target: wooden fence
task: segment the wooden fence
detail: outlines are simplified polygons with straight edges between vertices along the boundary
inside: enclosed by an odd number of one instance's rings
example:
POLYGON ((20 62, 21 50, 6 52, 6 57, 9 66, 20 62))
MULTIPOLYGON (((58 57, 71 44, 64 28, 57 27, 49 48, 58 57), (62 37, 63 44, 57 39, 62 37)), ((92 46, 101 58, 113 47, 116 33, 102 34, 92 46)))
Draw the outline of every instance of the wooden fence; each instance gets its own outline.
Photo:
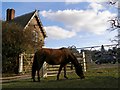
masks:
MULTIPOLYGON (((44 74, 43 72, 43 77, 56 76, 58 72, 60 65, 50 65, 45 62, 43 68, 44 74), (45 66, 45 67, 44 68, 44 66, 45 66)), ((72 70, 72 64, 70 62, 68 65, 67 63, 66 72, 69 73, 70 73, 74 72, 74 66, 72 70)), ((63 71, 64 70, 60 71, 63 72, 63 71)))

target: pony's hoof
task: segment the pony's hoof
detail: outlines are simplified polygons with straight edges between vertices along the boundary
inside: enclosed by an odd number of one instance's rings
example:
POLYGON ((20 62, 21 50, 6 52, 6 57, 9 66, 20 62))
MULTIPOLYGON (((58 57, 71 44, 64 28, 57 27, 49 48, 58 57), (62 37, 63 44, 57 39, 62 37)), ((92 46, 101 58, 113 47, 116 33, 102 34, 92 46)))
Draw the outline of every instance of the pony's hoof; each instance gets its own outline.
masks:
POLYGON ((68 79, 68 78, 69 77, 65 78, 68 79))
POLYGON ((58 80, 59 80, 59 78, 55 79, 58 80))
POLYGON ((65 75, 64 78, 68 79, 67 75, 66 77, 65 75))
POLYGON ((34 79, 33 82, 36 82, 34 79))
POLYGON ((85 77, 81 77, 80 79, 85 79, 85 77))
POLYGON ((37 81, 40 82, 40 80, 37 81))
POLYGON ((56 80, 60 80, 59 79, 58 75, 56 80))

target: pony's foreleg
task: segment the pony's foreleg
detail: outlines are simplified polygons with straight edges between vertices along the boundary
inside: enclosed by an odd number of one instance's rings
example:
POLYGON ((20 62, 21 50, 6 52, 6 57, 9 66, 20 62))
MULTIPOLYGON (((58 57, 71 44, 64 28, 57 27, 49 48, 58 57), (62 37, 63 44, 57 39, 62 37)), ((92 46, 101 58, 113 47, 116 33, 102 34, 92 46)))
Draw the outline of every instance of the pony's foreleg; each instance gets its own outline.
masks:
POLYGON ((61 65, 60 64, 59 70, 57 76, 57 80, 59 80, 59 76, 61 72, 63 66, 61 65))
POLYGON ((66 64, 64 67, 64 76, 67 80, 68 78, 66 75, 66 64))
POLYGON ((33 82, 35 82, 35 78, 36 70, 32 72, 32 76, 33 82))

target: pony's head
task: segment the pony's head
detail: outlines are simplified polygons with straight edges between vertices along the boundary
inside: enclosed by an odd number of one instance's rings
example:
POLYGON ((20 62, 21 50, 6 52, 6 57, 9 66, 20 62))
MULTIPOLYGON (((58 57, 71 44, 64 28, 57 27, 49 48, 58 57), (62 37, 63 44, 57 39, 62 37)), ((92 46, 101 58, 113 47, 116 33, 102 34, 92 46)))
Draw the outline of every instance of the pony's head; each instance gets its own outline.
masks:
POLYGON ((86 78, 85 77, 83 73, 82 67, 79 63, 78 67, 77 65, 75 69, 77 74, 81 79, 82 79, 86 78))
POLYGON ((74 64, 75 70, 77 74, 81 79, 85 78, 83 72, 81 64, 80 65, 76 57, 70 50, 65 48, 61 48, 61 50, 63 50, 65 52, 66 58, 67 59, 73 64, 74 64))

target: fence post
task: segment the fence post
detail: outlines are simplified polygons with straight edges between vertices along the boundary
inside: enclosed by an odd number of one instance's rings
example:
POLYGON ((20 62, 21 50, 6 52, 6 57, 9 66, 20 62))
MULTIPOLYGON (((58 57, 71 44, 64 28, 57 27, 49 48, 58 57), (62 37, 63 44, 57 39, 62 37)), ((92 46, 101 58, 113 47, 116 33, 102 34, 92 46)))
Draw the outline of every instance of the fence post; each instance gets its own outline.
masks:
POLYGON ((47 78, 47 64, 48 63, 44 62, 43 67, 43 78, 47 78))
POLYGON ((83 64, 84 72, 86 72, 86 63, 85 56, 85 52, 84 51, 82 52, 83 56, 83 64))
POLYGON ((23 54, 20 54, 19 57, 19 73, 22 73, 23 71, 23 54))

